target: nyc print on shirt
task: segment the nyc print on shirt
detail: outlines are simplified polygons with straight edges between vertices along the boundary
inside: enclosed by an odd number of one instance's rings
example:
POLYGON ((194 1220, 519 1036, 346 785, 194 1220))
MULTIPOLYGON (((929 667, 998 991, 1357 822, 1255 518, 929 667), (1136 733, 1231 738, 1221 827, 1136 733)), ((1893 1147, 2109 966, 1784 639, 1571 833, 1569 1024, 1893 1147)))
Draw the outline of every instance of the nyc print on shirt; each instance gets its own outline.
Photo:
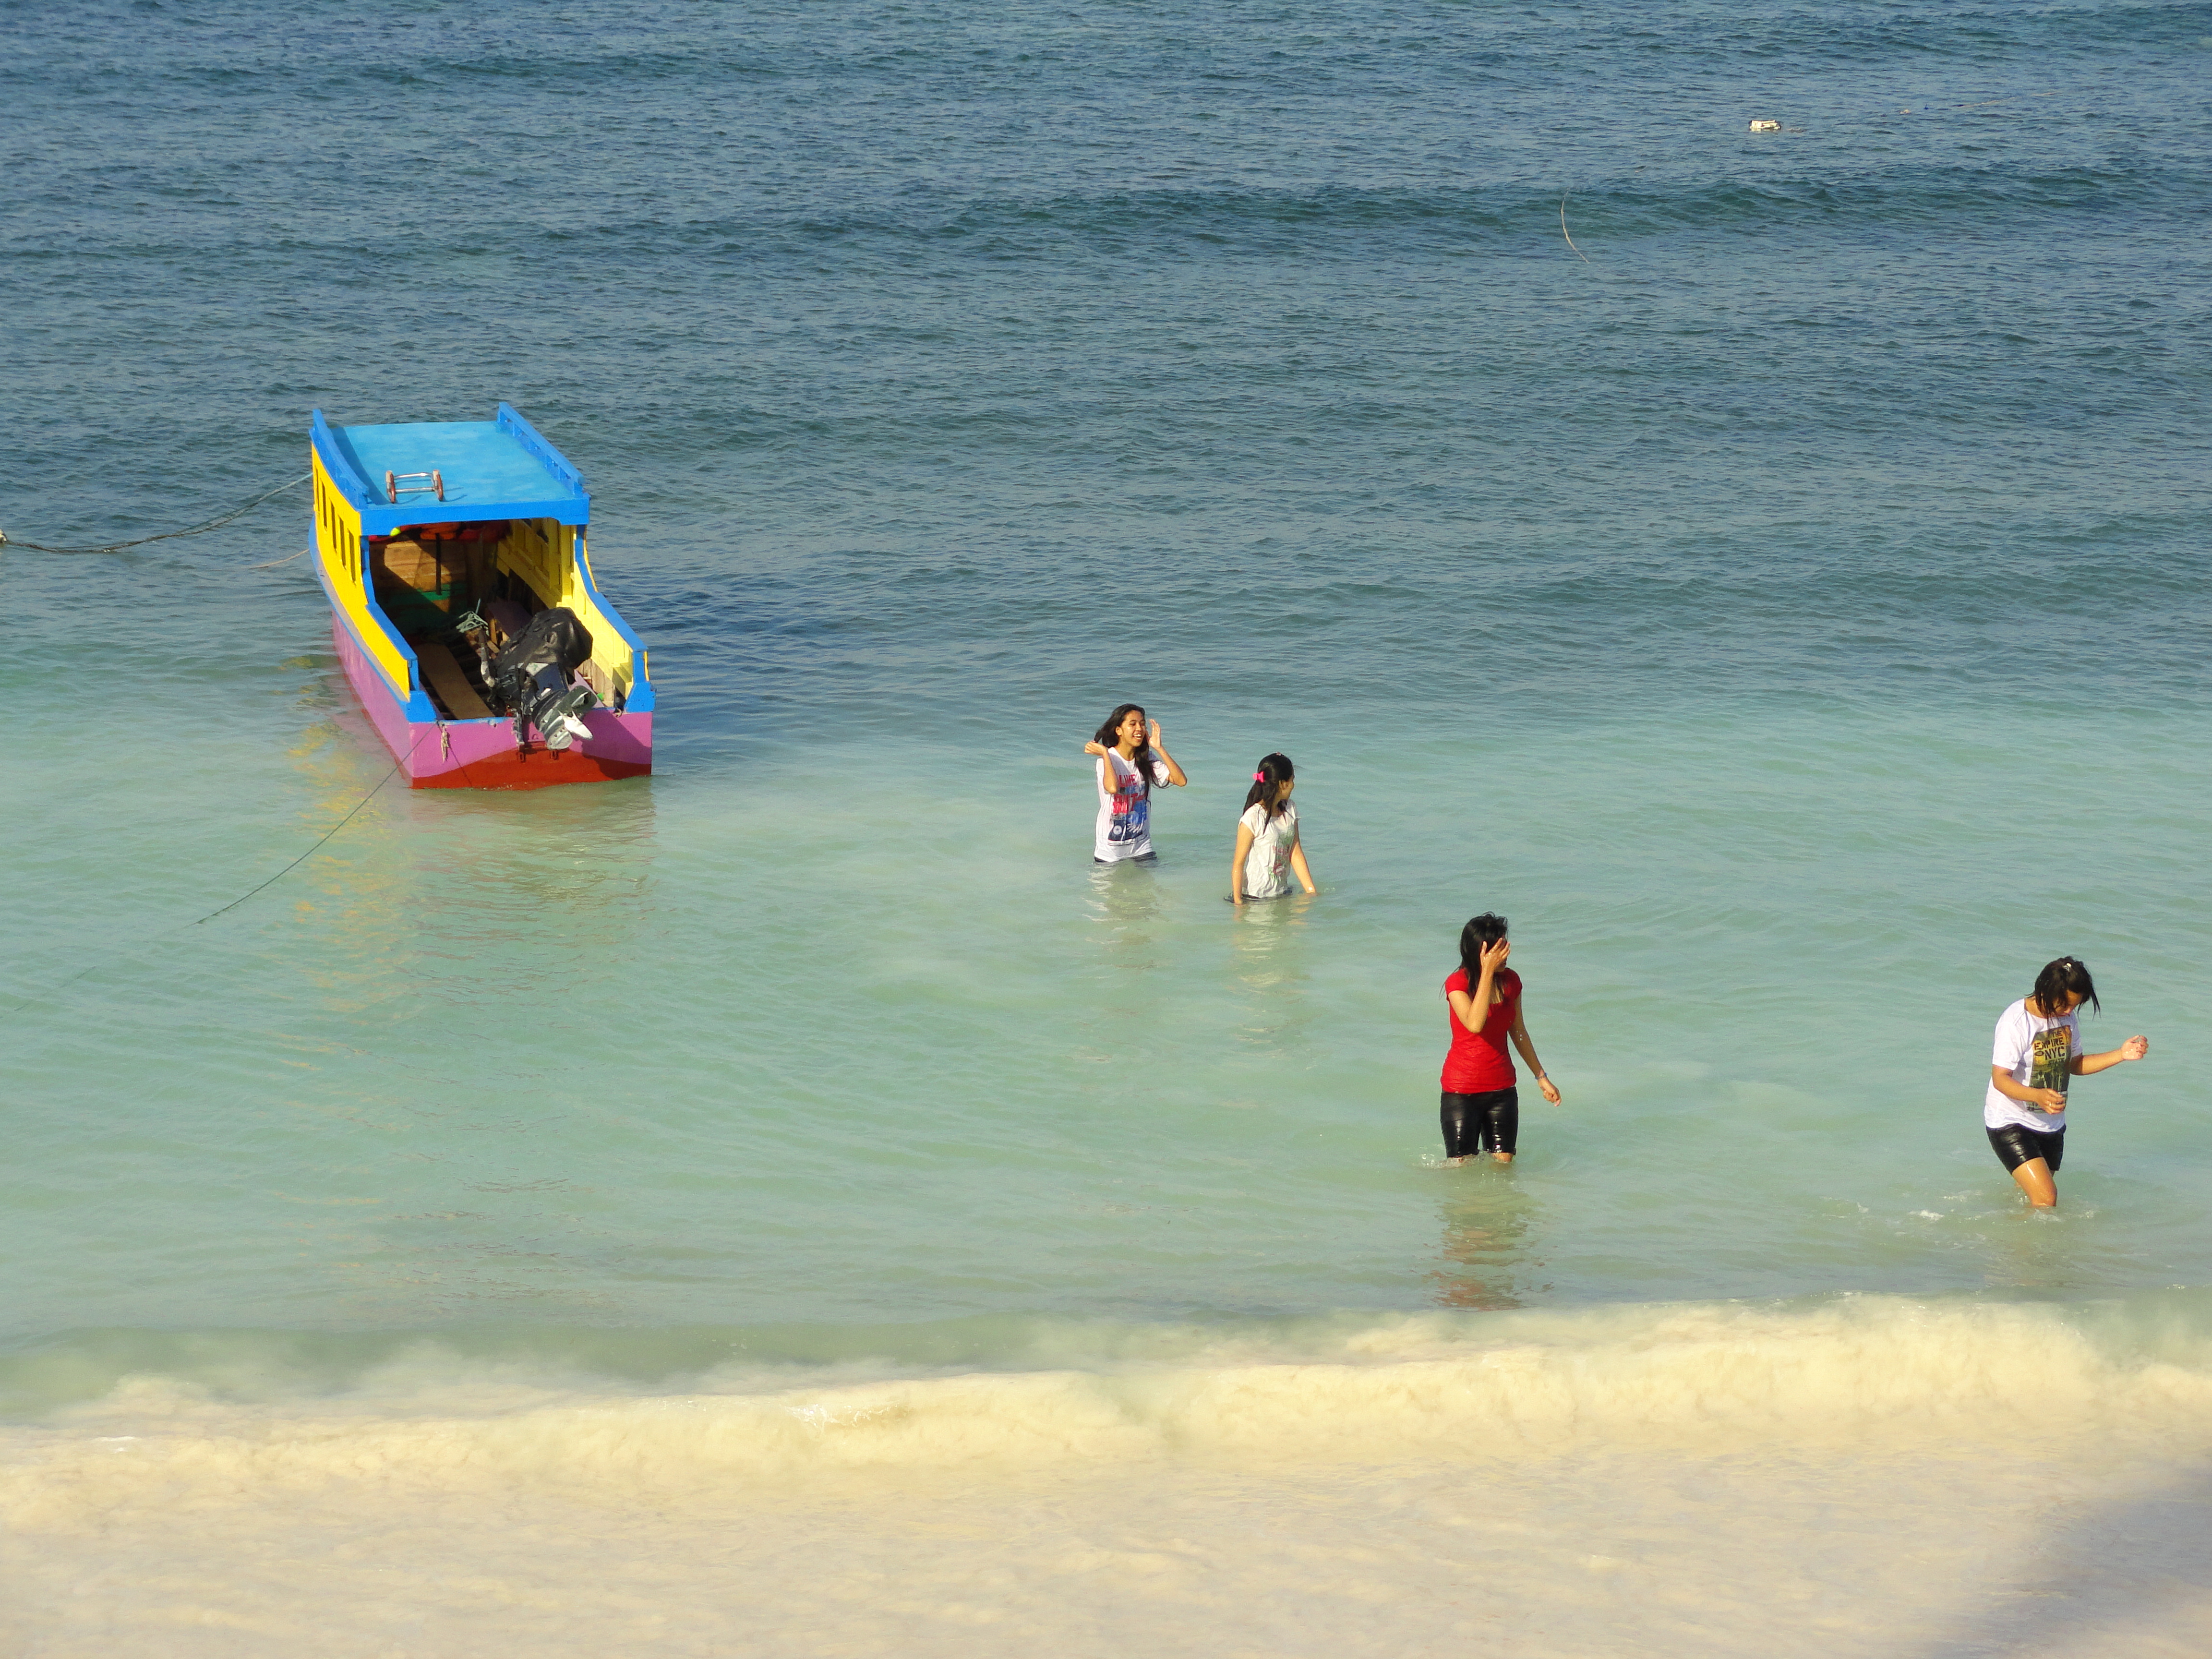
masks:
MULTIPOLYGON (((2052 1089, 2065 1096, 2071 1080, 2073 1059, 2082 1051, 2076 1014, 2071 1012, 2054 1018, 2030 1014, 2024 999, 2008 1006, 1996 1024, 1991 1060, 1994 1068, 2006 1073, 2016 1085, 2033 1090, 2052 1089)), ((2006 1096, 1992 1081, 1984 1094, 1984 1126, 1994 1129, 2011 1123, 2047 1133, 2064 1128, 2063 1111, 2047 1111, 2006 1096)))
POLYGON ((2065 1094, 2069 1088, 2074 1033, 2069 1028, 2061 1026, 2036 1033, 2033 1039, 2029 1088, 2049 1089, 2065 1094))

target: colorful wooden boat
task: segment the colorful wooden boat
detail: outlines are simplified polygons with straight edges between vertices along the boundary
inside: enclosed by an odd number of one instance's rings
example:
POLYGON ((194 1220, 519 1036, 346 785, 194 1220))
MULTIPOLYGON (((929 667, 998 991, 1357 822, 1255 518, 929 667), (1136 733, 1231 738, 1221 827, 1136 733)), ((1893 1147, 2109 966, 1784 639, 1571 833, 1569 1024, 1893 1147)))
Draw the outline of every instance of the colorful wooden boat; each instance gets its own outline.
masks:
POLYGON ((596 588, 586 550, 589 498, 580 473, 509 404, 501 403, 492 421, 331 427, 317 409, 311 423, 316 570, 333 608, 332 637, 354 690, 414 787, 532 788, 552 784, 630 777, 650 772, 653 698, 645 647, 596 588), (479 658, 456 626, 471 611, 497 599, 532 614, 565 607, 589 635, 589 655, 574 670, 597 704, 576 714, 586 734, 549 733, 491 707, 479 658))

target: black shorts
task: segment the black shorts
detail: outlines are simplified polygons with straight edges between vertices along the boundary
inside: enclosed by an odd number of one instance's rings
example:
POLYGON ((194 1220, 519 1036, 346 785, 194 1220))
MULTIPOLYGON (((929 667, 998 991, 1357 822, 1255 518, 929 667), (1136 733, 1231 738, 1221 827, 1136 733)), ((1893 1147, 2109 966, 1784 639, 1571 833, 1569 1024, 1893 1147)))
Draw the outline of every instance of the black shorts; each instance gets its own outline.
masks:
POLYGON ((1446 1156, 1450 1158, 1468 1156, 1479 1151, 1493 1151, 1512 1156, 1516 1149, 1518 1111, 1517 1086, 1474 1094, 1442 1092, 1440 1115, 1446 1156))
POLYGON ((2039 1158, 2045 1160, 2051 1172, 2057 1173, 2063 1159, 2064 1128, 2051 1132, 2039 1131, 2016 1123, 1986 1129, 1990 1146, 2008 1171, 2015 1170, 2022 1164, 2039 1158))

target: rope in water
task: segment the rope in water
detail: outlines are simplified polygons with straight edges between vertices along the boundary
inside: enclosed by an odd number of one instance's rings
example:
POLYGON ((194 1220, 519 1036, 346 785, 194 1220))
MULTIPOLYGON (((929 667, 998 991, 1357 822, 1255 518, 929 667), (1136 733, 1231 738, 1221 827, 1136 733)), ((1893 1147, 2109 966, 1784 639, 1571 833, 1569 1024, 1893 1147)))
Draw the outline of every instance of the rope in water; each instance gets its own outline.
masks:
POLYGON ((429 733, 426 731, 416 737, 406 755, 401 757, 353 808, 312 846, 279 872, 228 903, 198 918, 188 926, 197 927, 234 909, 283 878, 319 851, 343 830, 395 775, 429 733))
MULTIPOLYGON (((414 744, 343 816, 313 845, 282 869, 231 902, 189 922, 177 924, 143 941, 141 945, 122 953, 126 957, 171 937, 211 921, 239 907, 292 872, 328 843, 397 775, 412 753, 429 734, 427 731, 416 737, 414 744)), ((22 1000, 11 1007, 0 1011, 0 1022, 9 1019, 29 1007, 54 1000, 73 984, 112 963, 113 958, 93 963, 45 993, 22 1000)))
POLYGON ((76 556, 109 555, 156 542, 205 533, 231 523, 260 504, 289 489, 307 482, 313 473, 286 481, 235 509, 180 530, 93 547, 58 547, 16 540, 0 531, 0 547, 16 547, 52 555, 76 556))
MULTIPOLYGON (((140 950, 171 935, 206 923, 238 908, 298 868, 344 829, 397 775, 428 733, 419 734, 405 756, 401 757, 355 805, 315 842, 282 869, 229 902, 189 922, 178 924, 145 941, 140 950)), ((16 540, 0 532, 0 546, 15 547, 54 555, 82 556, 112 554, 152 543, 204 533, 226 526, 268 500, 309 480, 308 473, 276 486, 231 511, 179 531, 92 547, 58 547, 16 540)), ((9 1018, 27 1008, 48 1000, 107 963, 96 963, 41 995, 28 998, 0 1012, 0 1020, 9 1018)), ((252 567, 265 569, 292 562, 310 550, 252 567)))

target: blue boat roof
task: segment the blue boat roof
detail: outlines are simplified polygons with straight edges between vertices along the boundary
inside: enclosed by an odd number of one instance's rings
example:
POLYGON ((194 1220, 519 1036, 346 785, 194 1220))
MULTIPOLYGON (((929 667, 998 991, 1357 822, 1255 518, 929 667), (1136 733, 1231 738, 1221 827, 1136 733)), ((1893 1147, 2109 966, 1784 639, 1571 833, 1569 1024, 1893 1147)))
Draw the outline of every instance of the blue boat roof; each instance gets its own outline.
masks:
POLYGON ((331 426, 319 409, 312 416, 311 439, 336 487, 361 509, 363 535, 386 535, 410 525, 473 520, 543 518, 577 526, 589 522, 589 496, 579 471, 510 405, 502 402, 491 421, 331 426), (401 492, 396 503, 390 499, 385 476, 434 472, 443 477, 443 500, 429 489, 429 478, 398 479, 401 492))

